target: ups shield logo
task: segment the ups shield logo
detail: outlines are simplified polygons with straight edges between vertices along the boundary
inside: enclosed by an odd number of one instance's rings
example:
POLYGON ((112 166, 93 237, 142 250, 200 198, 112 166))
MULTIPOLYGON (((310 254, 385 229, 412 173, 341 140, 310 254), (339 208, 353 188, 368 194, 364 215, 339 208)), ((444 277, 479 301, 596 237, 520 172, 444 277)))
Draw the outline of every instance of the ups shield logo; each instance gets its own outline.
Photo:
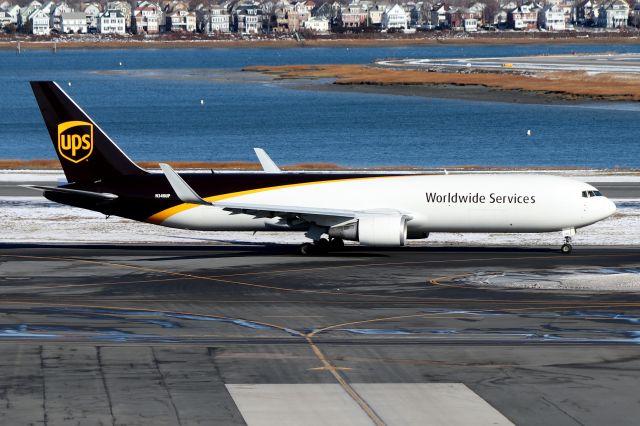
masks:
POLYGON ((82 121, 68 121, 58 125, 58 151, 61 156, 74 163, 78 163, 88 158, 91 154, 93 150, 93 124, 82 121))

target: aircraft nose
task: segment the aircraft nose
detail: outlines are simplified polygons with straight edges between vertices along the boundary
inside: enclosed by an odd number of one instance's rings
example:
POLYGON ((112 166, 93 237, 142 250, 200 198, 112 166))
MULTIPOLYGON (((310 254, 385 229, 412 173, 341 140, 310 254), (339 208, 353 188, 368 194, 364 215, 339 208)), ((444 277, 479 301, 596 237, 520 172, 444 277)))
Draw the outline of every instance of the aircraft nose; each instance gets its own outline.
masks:
POLYGON ((615 213, 616 209, 616 206, 614 202, 607 198, 603 208, 604 212, 603 213, 604 215, 603 219, 604 218, 608 217, 615 213))

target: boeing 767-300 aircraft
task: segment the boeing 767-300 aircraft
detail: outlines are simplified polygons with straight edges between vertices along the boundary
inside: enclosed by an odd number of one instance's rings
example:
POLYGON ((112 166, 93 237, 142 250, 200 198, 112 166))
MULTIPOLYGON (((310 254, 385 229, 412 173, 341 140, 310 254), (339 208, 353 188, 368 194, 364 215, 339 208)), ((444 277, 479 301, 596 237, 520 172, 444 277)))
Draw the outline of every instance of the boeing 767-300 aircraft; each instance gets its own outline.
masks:
POLYGON ((520 233, 561 232, 564 239, 562 253, 571 253, 571 239, 576 230, 607 218, 615 211, 615 205, 591 185, 566 178, 542 175, 443 175, 280 172, 274 164, 269 172, 177 173, 167 164, 159 164, 163 173, 150 173, 133 163, 107 135, 55 82, 31 82, 32 88, 68 182, 58 187, 32 186, 52 201, 162 226, 198 230, 235 231, 302 231, 315 243, 305 243, 301 248, 302 254, 317 253, 341 247, 344 239, 374 246, 403 246, 407 239, 425 238, 432 232, 467 232, 520 233))

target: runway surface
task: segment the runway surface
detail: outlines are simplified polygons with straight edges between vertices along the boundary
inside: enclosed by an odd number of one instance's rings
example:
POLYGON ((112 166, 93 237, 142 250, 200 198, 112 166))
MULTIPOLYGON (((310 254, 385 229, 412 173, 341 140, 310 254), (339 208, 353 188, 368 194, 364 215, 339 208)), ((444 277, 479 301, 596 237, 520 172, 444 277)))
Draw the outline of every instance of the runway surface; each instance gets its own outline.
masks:
POLYGON ((15 245, 0 245, 0 407, 0 424, 319 424, 321 420, 339 424, 469 424, 469 412, 476 424, 570 425, 575 424, 635 424, 638 413, 637 384, 640 379, 640 295, 634 292, 618 293, 489 288, 482 285, 484 275, 535 276, 555 271, 628 272, 640 268, 640 248, 576 248, 569 257, 547 249, 502 249, 418 248, 379 250, 350 247, 338 256, 298 257, 293 246, 15 245))
POLYGON ((457 69, 461 68, 483 70, 494 70, 499 69, 507 71, 580 71, 600 73, 606 72, 623 73, 640 73, 640 55, 634 54, 591 54, 589 55, 571 55, 527 56, 483 58, 429 59, 431 58, 417 59, 385 60, 375 62, 379 65, 395 68, 432 68, 457 69))

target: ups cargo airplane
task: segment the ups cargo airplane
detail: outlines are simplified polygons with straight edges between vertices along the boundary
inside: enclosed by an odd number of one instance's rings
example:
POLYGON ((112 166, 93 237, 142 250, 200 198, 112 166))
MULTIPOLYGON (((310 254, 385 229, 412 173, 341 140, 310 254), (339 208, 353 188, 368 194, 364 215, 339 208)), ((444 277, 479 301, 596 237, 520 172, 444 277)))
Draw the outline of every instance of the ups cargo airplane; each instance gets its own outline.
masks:
POLYGON ((54 82, 31 82, 32 88, 68 182, 58 187, 31 186, 52 201, 144 222, 170 227, 197 230, 238 231, 302 231, 315 243, 305 243, 301 248, 302 254, 317 253, 340 248, 346 240, 374 246, 403 246, 407 239, 425 238, 432 232, 474 232, 519 233, 561 232, 564 239, 562 253, 571 253, 571 239, 576 230, 604 219, 614 213, 615 205, 591 185, 561 177, 525 175, 433 175, 281 172, 262 150, 256 151, 265 166, 265 172, 177 173, 167 164, 159 164, 163 173, 150 173, 133 163, 94 121, 54 82))

